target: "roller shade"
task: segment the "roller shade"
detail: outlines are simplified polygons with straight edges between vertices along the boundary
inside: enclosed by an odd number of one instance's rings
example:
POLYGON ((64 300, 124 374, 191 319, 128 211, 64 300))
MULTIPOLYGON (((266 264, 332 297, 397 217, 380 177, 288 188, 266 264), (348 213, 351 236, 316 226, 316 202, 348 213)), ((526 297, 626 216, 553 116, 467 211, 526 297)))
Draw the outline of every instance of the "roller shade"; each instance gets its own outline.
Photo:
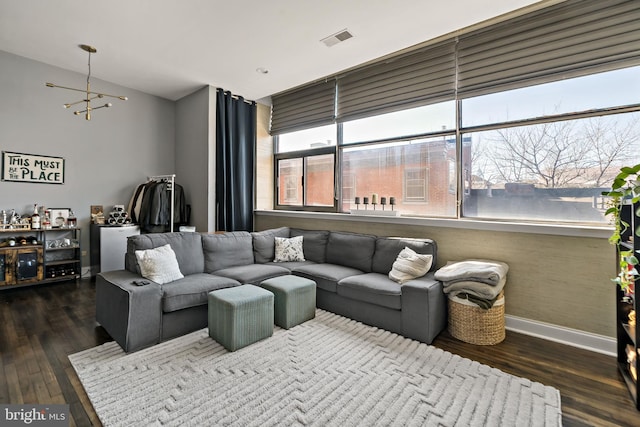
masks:
POLYGON ((441 101, 453 99, 455 91, 455 40, 448 41, 410 52, 354 70, 338 78, 338 93, 337 116, 338 121, 344 121, 362 117, 385 113, 441 101))
POLYGON ((335 122, 335 79, 312 84, 295 90, 272 96, 272 106, 270 131, 272 135, 329 124, 335 122))
POLYGON ((458 55, 458 96, 462 98, 605 71, 632 66, 640 64, 640 1, 600 0, 571 0, 459 36, 458 55))

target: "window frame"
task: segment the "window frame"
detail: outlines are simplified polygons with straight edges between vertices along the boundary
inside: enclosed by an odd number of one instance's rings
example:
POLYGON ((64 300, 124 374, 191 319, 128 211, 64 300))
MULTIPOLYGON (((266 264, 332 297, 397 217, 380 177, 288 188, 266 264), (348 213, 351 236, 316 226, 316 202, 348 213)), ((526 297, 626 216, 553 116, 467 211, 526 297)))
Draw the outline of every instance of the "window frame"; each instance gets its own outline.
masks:
MULTIPOLYGON (((316 212, 338 212, 338 201, 341 197, 336 190, 338 188, 337 183, 337 172, 339 169, 337 151, 337 146, 327 146, 317 148, 279 153, 274 154, 274 210, 281 210, 311 211, 316 212), (327 206, 307 205, 306 185, 307 181, 307 159, 311 157, 322 156, 333 155, 333 206, 327 206), (291 205, 279 204, 280 187, 279 160, 302 159, 302 205, 291 205)), ((276 140, 274 145, 277 146, 276 140)), ((273 138, 277 139, 277 136, 273 138)))

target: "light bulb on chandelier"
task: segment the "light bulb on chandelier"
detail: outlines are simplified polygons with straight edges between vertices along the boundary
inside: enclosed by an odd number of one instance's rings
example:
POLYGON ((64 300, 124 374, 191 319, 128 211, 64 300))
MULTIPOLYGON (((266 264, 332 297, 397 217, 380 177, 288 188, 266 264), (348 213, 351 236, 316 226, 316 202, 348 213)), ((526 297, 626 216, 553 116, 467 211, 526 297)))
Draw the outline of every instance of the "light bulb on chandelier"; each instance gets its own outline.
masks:
POLYGON ((86 89, 87 90, 61 86, 47 82, 46 87, 58 88, 86 93, 85 94, 85 98, 75 102, 63 104, 63 108, 67 109, 76 104, 85 103, 85 109, 83 110, 74 111, 74 115, 80 115, 84 113, 86 120, 91 120, 91 111, 103 108, 108 108, 112 106, 110 102, 97 107, 91 107, 91 101, 97 98, 102 98, 106 97, 115 98, 124 101, 128 100, 127 96, 112 95, 99 92, 92 92, 90 84, 91 70, 91 54, 97 52, 97 49, 91 46, 82 44, 78 46, 89 54, 88 65, 88 73, 87 78, 86 89))

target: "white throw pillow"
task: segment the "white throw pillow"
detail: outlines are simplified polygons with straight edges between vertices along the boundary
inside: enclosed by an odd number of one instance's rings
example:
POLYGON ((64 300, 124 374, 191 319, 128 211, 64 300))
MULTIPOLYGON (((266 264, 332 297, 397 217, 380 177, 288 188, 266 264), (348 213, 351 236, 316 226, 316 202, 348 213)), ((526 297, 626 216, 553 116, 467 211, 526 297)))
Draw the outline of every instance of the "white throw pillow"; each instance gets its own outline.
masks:
POLYGON ((275 255, 274 262, 282 262, 305 261, 303 250, 303 236, 295 236, 297 237, 289 238, 275 237, 275 255))
POLYGON ((184 277, 180 270, 175 253, 167 243, 166 245, 152 249, 144 250, 136 250, 135 254, 142 276, 157 283, 162 284, 168 283, 180 279, 184 277))
POLYGON ((432 255, 423 254, 419 254, 406 246, 399 254, 396 260, 393 264, 392 269, 389 274, 389 278, 392 280, 402 284, 407 281, 423 276, 428 272, 432 264, 433 259, 432 255))

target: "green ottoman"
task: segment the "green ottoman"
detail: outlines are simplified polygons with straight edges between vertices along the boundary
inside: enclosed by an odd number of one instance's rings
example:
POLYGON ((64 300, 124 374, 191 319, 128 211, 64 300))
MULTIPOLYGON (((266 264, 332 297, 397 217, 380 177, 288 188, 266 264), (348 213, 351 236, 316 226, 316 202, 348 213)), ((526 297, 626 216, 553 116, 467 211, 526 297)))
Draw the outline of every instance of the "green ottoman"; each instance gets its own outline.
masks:
POLYGON ((311 319, 315 318, 316 300, 316 284, 313 280, 293 275, 286 275, 273 278, 264 281, 259 285, 274 294, 275 298, 275 324, 283 328, 287 329, 311 319))
POLYGON ((234 351, 271 336, 273 332, 274 314, 274 294, 255 285, 243 285, 237 287, 227 288, 213 291, 208 294, 208 320, 209 336, 225 347, 228 351, 234 351))

